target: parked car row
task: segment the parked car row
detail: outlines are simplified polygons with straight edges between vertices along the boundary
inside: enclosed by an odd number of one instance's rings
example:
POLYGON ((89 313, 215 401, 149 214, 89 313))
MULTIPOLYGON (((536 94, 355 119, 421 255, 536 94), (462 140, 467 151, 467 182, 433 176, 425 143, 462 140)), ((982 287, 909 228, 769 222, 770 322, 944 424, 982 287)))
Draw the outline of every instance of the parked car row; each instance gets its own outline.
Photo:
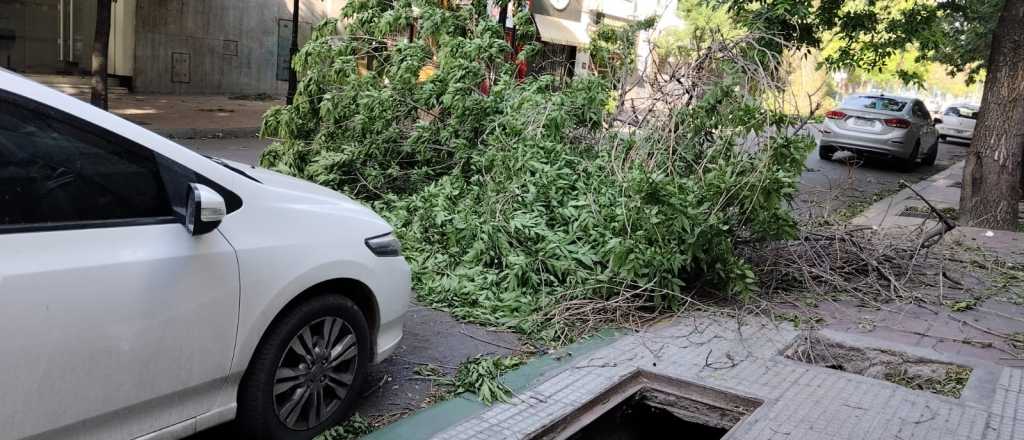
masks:
POLYGON ((160 136, 74 98, 0 69, 0 335, 0 439, 177 439, 235 418, 240 438, 281 440, 310 439, 349 416, 371 363, 381 361, 395 349, 403 335, 402 322, 411 297, 411 274, 391 227, 372 211, 334 191, 263 169, 201 156, 160 136))
POLYGON ((979 107, 966 104, 948 107, 941 118, 933 118, 923 101, 916 98, 878 94, 856 94, 846 98, 834 109, 828 112, 819 130, 821 134, 817 142, 820 159, 831 160, 838 151, 849 151, 857 154, 880 157, 898 162, 904 169, 911 169, 918 163, 925 165, 933 165, 937 157, 939 140, 956 139, 969 142, 972 138, 979 107))

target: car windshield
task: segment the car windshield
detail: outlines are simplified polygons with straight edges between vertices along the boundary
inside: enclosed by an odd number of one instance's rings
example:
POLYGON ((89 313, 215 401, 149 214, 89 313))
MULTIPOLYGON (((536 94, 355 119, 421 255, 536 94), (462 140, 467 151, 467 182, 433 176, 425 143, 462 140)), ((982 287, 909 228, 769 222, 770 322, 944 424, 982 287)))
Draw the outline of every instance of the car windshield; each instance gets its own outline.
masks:
POLYGON ((979 109, 970 107, 950 107, 946 113, 950 115, 968 119, 972 119, 977 120, 978 110, 979 109))
POLYGON ((887 97, 875 96, 852 96, 843 101, 843 106, 852 109, 861 109, 900 113, 904 110, 908 103, 903 101, 887 97))

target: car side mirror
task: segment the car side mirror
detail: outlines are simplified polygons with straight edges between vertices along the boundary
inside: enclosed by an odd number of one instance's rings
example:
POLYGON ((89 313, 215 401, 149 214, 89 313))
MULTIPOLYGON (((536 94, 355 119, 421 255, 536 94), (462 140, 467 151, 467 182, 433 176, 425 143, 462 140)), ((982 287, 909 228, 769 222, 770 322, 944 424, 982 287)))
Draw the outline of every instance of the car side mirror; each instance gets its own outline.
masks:
POLYGON ((203 235, 216 229, 226 215, 226 203, 222 196, 212 189, 204 185, 196 183, 190 183, 187 190, 188 195, 184 223, 186 230, 193 236, 203 235))
POLYGON ((942 122, 944 121, 940 118, 934 118, 933 120, 933 124, 936 125, 944 123, 942 122))

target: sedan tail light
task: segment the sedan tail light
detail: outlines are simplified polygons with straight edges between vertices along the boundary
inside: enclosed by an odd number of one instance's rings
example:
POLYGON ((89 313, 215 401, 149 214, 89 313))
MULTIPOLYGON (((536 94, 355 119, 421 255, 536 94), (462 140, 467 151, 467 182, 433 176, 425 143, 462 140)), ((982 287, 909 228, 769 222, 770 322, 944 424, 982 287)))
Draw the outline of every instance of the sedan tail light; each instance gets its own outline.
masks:
POLYGON ((884 124, 890 127, 906 129, 911 127, 911 122, 905 119, 897 118, 892 118, 884 120, 884 124))
POLYGON ((834 110, 826 113, 826 117, 830 119, 844 119, 847 115, 843 112, 834 110))

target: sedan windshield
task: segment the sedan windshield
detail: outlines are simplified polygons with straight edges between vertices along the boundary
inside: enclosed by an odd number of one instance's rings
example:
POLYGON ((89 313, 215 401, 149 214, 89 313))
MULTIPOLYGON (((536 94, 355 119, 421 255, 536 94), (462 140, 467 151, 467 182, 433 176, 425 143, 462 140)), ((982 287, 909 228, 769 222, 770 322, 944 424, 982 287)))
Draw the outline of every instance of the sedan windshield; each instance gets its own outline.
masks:
POLYGON ((908 103, 903 101, 887 97, 875 96, 852 96, 843 101, 842 106, 853 109, 857 109, 872 110, 898 113, 903 112, 908 103))

